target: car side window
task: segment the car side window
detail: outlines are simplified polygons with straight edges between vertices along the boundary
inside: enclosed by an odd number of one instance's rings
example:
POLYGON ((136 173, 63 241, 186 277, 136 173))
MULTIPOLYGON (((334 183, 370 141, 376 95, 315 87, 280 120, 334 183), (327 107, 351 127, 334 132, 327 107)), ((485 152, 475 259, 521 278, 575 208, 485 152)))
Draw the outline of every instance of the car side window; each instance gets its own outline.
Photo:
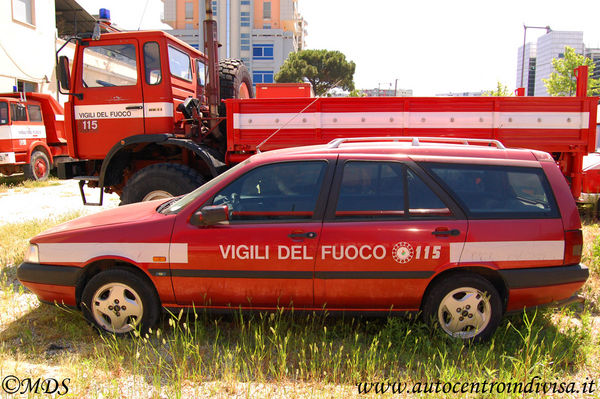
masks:
POLYGON ((327 165, 326 161, 303 161, 299 162, 284 162, 271 164, 258 167, 240 177, 214 196, 212 205, 228 205, 230 212, 230 221, 264 221, 287 220, 309 220, 313 218, 327 165))
POLYGON ((440 198, 412 171, 399 162, 350 161, 344 164, 343 172, 335 214, 335 219, 388 219, 451 216, 451 212, 440 198))
POLYGON ((441 185, 445 187, 462 206, 470 217, 477 218, 497 218, 501 217, 522 218, 536 218, 559 217, 558 209, 549 184, 542 168, 468 164, 451 164, 423 163, 422 165, 438 179, 441 185))
POLYGON ((91 88, 121 86, 133 86, 137 84, 137 72, 136 49, 134 44, 119 44, 117 45, 112 45, 94 46, 85 48, 83 52, 83 64, 87 66, 82 71, 82 82, 85 88, 91 88))

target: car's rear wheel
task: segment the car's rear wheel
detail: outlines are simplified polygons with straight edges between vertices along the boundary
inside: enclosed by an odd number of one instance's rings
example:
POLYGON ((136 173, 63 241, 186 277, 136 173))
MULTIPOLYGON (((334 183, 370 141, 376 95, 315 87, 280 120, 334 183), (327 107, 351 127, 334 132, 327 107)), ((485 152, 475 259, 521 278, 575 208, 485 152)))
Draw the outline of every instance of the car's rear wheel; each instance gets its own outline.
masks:
POLYGON ((477 275, 465 273, 446 278, 436 283, 430 290, 423 307, 423 314, 426 320, 439 325, 443 331, 452 337, 473 342, 483 341, 489 339, 498 326, 502 316, 502 302, 499 294, 495 287, 486 279, 477 275))
POLYGON ((141 277, 127 270, 121 269, 112 269, 97 274, 87 283, 83 291, 81 304, 84 315, 93 325, 101 331, 120 335, 128 333, 138 327, 143 331, 152 326, 158 321, 160 310, 160 303, 154 289, 141 277))

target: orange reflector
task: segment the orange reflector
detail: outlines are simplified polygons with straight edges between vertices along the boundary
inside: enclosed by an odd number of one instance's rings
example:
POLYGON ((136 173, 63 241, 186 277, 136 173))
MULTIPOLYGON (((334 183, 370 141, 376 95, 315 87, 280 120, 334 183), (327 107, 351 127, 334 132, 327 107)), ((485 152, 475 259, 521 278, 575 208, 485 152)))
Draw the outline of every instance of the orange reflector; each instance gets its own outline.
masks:
POLYGON ((166 262, 166 257, 162 256, 154 256, 153 258, 153 262, 166 262))

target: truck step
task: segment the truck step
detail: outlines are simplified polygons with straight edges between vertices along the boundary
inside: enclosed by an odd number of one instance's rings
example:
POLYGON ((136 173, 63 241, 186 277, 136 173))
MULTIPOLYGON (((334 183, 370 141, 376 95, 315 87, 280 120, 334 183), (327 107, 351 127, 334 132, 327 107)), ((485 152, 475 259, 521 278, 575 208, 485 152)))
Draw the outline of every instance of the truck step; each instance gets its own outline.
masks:
POLYGON ((72 178, 79 181, 79 186, 80 192, 82 199, 84 205, 91 206, 102 206, 103 202, 103 187, 99 187, 100 189, 100 194, 99 201, 96 203, 87 202, 84 191, 84 186, 87 181, 99 181, 99 176, 77 176, 72 178))

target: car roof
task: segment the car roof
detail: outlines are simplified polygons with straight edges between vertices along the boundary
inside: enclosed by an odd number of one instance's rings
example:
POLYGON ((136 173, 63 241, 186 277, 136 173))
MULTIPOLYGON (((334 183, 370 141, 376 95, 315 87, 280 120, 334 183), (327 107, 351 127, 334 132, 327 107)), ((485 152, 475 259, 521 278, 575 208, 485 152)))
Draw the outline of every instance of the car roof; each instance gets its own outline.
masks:
POLYGON ((423 160, 429 157, 435 158, 444 157, 476 158, 521 161, 553 160, 548 154, 535 150, 506 148, 499 142, 495 140, 457 139, 443 138, 441 140, 435 139, 404 137, 396 138, 400 141, 385 137, 386 138, 372 139, 368 138, 336 139, 327 144, 282 149, 270 151, 254 156, 264 161, 283 160, 289 157, 297 158, 304 155, 312 157, 320 155, 365 155, 386 157, 391 156, 398 156, 416 158, 423 160))

